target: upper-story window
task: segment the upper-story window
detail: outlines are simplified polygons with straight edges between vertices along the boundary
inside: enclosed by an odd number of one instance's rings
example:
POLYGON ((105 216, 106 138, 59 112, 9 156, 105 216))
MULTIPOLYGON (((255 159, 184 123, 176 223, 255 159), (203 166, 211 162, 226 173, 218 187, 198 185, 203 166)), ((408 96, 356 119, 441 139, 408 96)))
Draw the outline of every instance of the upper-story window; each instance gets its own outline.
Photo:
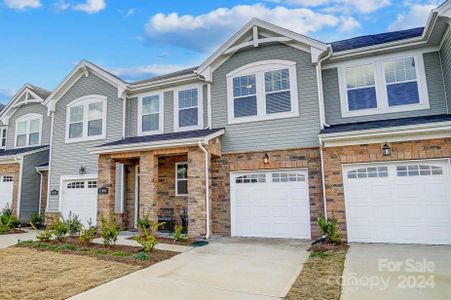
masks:
POLYGON ((429 103, 424 66, 423 58, 421 54, 411 54, 402 57, 384 56, 377 58, 358 60, 355 65, 349 66, 344 63, 339 66, 339 75, 341 99, 341 108, 343 117, 349 117, 414 110, 429 108, 429 103))
POLYGON ((7 128, 1 128, 0 131, 0 139, 1 137, 0 149, 4 149, 6 148, 7 138, 7 128))
POLYGON ((163 107, 164 109, 163 95, 161 92, 156 94, 152 94, 140 96, 138 99, 138 134, 141 135, 149 134, 162 133, 163 131, 163 107))
POLYGON ((16 127, 15 145, 17 148, 24 147, 33 146, 37 146, 41 144, 42 132, 42 124, 43 116, 38 114, 29 114, 19 118, 16 122, 16 127))
POLYGON ((67 106, 66 121, 66 142, 71 142, 86 141, 100 139, 104 139, 106 136, 106 124, 107 102, 107 97, 96 95, 91 95, 80 98, 72 102, 67 106))
POLYGON ((177 131, 186 130, 201 129, 203 126, 203 116, 202 89, 200 85, 196 85, 192 86, 185 86, 175 90, 174 93, 175 94, 174 101, 174 129, 177 131))
POLYGON ((299 116, 296 71, 296 62, 277 60, 272 60, 253 63, 242 67, 232 72, 227 75, 228 93, 228 112, 229 124, 265 120, 299 116))

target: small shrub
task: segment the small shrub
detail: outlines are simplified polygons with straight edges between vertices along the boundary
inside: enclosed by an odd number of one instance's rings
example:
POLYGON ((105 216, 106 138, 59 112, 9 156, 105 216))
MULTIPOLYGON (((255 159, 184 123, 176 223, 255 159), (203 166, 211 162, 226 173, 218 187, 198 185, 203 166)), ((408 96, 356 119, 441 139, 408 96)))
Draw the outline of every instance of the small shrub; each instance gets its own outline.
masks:
POLYGON ((158 243, 158 242, 153 233, 151 229, 147 229, 143 226, 140 230, 140 234, 132 239, 136 240, 143 248, 143 252, 151 252, 155 247, 158 243))
POLYGON ((15 228, 20 225, 20 221, 18 220, 16 216, 13 215, 13 210, 8 206, 6 206, 2 211, 0 214, 0 234, 3 233, 7 233, 11 231, 15 228))
POLYGON ((174 238, 176 241, 185 242, 187 241, 187 237, 186 235, 182 233, 183 229, 183 227, 179 225, 176 225, 174 231, 174 238))
MULTIPOLYGON (((53 231, 47 228, 47 229, 44 230, 39 232, 36 237, 37 240, 41 242, 46 242, 50 241, 53 235, 53 231)), ((33 228, 35 228, 34 226, 33 228)))
POLYGON ((31 218, 30 224, 33 229, 37 230, 43 228, 44 224, 42 218, 37 212, 33 212, 31 218))
POLYGON ((66 243, 62 246, 67 250, 75 251, 77 249, 75 245, 68 243, 66 243))
POLYGON ((101 226, 100 227, 100 234, 103 240, 105 246, 108 246, 115 245, 116 242, 120 232, 120 227, 117 222, 115 216, 112 214, 110 214, 109 219, 106 219, 103 214, 100 217, 101 226))
POLYGON ((89 244, 91 243, 93 239, 95 234, 96 234, 97 228, 92 226, 87 229, 86 229, 83 227, 80 232, 79 241, 80 244, 89 244))
POLYGON ((48 227, 48 228, 55 236, 58 241, 63 241, 66 237, 69 231, 69 227, 68 224, 61 215, 57 215, 53 220, 53 221, 48 227))
POLYGON ((148 254, 144 252, 139 252, 135 254, 134 253, 133 257, 135 260, 144 261, 149 260, 150 258, 149 254, 148 254))
POLYGON ((140 218, 138 219, 137 224, 138 228, 141 228, 150 229, 152 226, 149 216, 149 215, 144 216, 146 217, 140 218))
POLYGON ((341 243, 341 238, 338 227, 338 222, 336 218, 334 217, 327 220, 324 216, 320 216, 317 221, 321 234, 325 236, 329 243, 330 242, 338 244, 341 243))
POLYGON ((69 213, 69 217, 66 221, 67 226, 69 235, 74 236, 79 235, 81 230, 82 230, 83 226, 80 220, 79 219, 78 215, 73 214, 73 216, 71 212, 69 213))
POLYGON ((48 249, 50 245, 47 243, 43 242, 39 242, 38 244, 37 242, 37 247, 43 249, 48 249))
POLYGON ((131 255, 130 253, 126 252, 118 251, 120 252, 114 252, 113 251, 112 256, 119 257, 127 257, 131 255))
POLYGON ((11 231, 14 227, 11 220, 3 220, 3 218, 0 218, 0 234, 5 233, 7 233, 11 231))

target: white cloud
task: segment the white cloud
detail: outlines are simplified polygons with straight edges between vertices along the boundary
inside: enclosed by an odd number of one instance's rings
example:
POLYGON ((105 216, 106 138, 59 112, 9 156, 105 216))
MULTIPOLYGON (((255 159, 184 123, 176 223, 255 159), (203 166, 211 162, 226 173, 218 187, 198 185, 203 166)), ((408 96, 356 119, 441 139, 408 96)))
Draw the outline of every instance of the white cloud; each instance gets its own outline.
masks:
POLYGON ((16 91, 12 89, 4 89, 0 88, 0 103, 5 103, 7 102, 15 95, 16 91))
POLYGON ((340 17, 341 21, 341 24, 339 28, 340 31, 343 32, 348 32, 352 31, 361 27, 361 25, 357 20, 352 17, 348 16, 342 16, 340 17))
POLYGON ((128 17, 133 15, 135 13, 135 9, 133 8, 131 8, 126 10, 122 9, 120 9, 117 11, 125 17, 128 17))
POLYGON ((408 11, 402 14, 398 14, 397 19, 389 26, 388 30, 399 30, 411 28, 416 27, 424 26, 431 11, 432 10, 437 7, 437 3, 431 3, 429 4, 415 4, 411 5, 408 11))
POLYGON ((128 67, 120 68, 110 68, 109 71, 118 76, 127 80, 140 80, 145 78, 149 78, 155 76, 162 75, 188 68, 185 66, 170 64, 163 65, 155 64, 145 66, 128 67))
POLYGON ((292 5, 298 6, 315 7, 324 7, 326 11, 333 11, 337 12, 339 11, 349 13, 357 12, 360 13, 371 13, 387 6, 391 4, 391 0, 285 0, 285 3, 292 5))
POLYGON ((42 6, 40 0, 4 0, 4 4, 8 7, 13 9, 22 10, 29 8, 38 8, 42 6))
POLYGON ((106 5, 105 0, 86 0, 86 2, 75 5, 73 7, 74 10, 81 11, 85 12, 89 14, 94 14, 99 12, 105 9, 106 5))
POLYGON ((71 5, 63 0, 60 0, 55 3, 54 2, 54 7, 56 11, 64 11, 69 9, 71 5))
POLYGON ((197 15, 180 15, 176 13, 165 14, 161 13, 152 16, 145 25, 145 30, 149 39, 154 43, 170 44, 171 45, 198 51, 208 51, 217 46, 233 33, 240 29, 247 22, 256 17, 302 34, 309 34, 319 31, 325 27, 338 27, 344 23, 344 29, 350 29, 351 25, 356 26, 357 20, 352 25, 349 19, 343 20, 336 16, 329 14, 317 13, 309 9, 301 8, 295 8, 291 9, 279 6, 274 8, 269 8, 261 4, 253 5, 240 5, 230 8, 219 8, 205 14, 197 15))

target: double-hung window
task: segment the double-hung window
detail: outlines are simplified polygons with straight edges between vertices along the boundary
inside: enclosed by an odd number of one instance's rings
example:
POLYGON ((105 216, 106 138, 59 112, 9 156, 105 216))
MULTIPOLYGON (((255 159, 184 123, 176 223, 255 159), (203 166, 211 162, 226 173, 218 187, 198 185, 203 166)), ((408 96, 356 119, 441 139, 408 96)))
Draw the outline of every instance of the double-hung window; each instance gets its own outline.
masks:
POLYGON ((67 111, 66 118, 67 122, 66 127, 66 142, 74 142, 101 139, 106 138, 106 122, 107 102, 107 98, 103 96, 94 95, 80 98, 70 103, 67 107, 67 111))
POLYGON ((176 166, 176 196, 184 196, 188 195, 188 164, 186 163, 177 163, 176 166))
POLYGON ((7 128, 4 128, 0 129, 1 140, 0 149, 4 149, 6 148, 7 138, 7 128))
POLYGON ((227 74, 228 94, 228 116, 230 124, 284 118, 299 116, 296 75, 296 62, 277 60, 271 60, 269 61, 261 61, 244 66, 227 74))
POLYGON ((31 114, 23 116, 16 121, 16 136, 15 143, 16 147, 20 147, 37 146, 41 144, 41 140, 42 122, 43 118, 42 115, 34 114, 31 114))
POLYGON ((388 56, 384 56, 374 59, 357 60, 355 66, 347 66, 344 64, 339 65, 339 76, 342 117, 349 117, 414 110, 429 108, 429 103, 423 57, 421 54, 415 54, 398 57, 388 56))
POLYGON ((164 132, 163 131, 163 93, 155 94, 140 96, 138 102, 138 134, 141 135, 160 133, 164 132))
POLYGON ((193 86, 187 86, 181 87, 174 91, 174 129, 177 131, 199 129, 203 128, 203 118, 202 87, 199 85, 195 85, 193 86))

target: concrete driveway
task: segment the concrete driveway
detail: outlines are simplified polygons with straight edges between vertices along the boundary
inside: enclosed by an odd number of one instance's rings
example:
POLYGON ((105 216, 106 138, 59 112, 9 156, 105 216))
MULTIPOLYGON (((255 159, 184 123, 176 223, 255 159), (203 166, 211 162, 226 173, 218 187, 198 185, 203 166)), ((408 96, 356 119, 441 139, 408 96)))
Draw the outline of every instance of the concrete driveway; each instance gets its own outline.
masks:
POLYGON ((378 299, 390 300, 395 299, 421 300, 428 299, 451 299, 451 246, 396 245, 376 244, 351 244, 346 259, 343 277, 343 287, 341 300, 352 300, 363 299, 367 300, 378 299))
POLYGON ((0 249, 8 247, 14 245, 20 240, 20 241, 29 240, 34 240, 36 237, 36 231, 29 231, 25 230, 27 231, 26 233, 14 234, 0 235, 0 249))
POLYGON ((306 249, 310 246, 308 242, 280 240, 241 239, 229 238, 210 242, 208 246, 193 249, 176 256, 171 259, 113 281, 73 297, 73 299, 216 299, 270 299, 284 297, 295 280, 308 256, 306 249))

